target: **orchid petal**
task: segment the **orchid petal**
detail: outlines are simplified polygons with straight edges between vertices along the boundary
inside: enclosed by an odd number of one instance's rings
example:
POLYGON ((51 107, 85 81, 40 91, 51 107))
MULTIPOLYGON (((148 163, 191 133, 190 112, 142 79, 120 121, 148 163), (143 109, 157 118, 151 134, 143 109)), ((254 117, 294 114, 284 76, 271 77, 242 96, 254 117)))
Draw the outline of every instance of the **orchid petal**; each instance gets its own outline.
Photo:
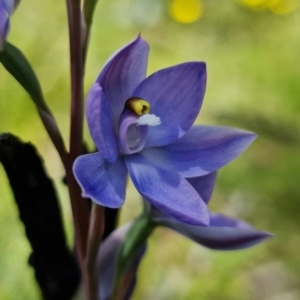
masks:
POLYGON ((256 230, 248 224, 244 222, 217 214, 212 214, 210 225, 207 227, 190 225, 179 222, 175 219, 154 210, 152 212, 155 221, 162 225, 172 229, 181 234, 189 238, 195 242, 211 249, 218 250, 234 250, 246 248, 253 246, 272 236, 270 233, 256 230))
MULTIPOLYGON (((112 291, 116 268, 117 259, 119 250, 124 240, 129 229, 130 229, 131 223, 128 223, 112 232, 105 241, 101 244, 100 249, 98 255, 98 262, 99 278, 101 283, 99 293, 99 299, 104 300, 110 299, 112 291)), ((133 275, 130 283, 129 283, 127 292, 125 296, 125 300, 130 298, 135 286, 136 280, 136 272, 139 264, 144 254, 146 249, 146 245, 143 245, 136 253, 128 267, 127 273, 134 272, 134 277, 133 275)))
POLYGON ((198 193, 206 204, 208 203, 210 199, 213 192, 214 187, 216 179, 216 172, 213 172, 203 176, 191 178, 186 179, 194 188, 198 193))
POLYGON ((186 179, 174 172, 169 172, 157 165, 155 165, 144 157, 138 154, 134 154, 125 157, 125 162, 132 180, 135 186, 142 196, 155 206, 163 211, 185 223, 207 225, 209 222, 209 213, 206 205, 198 194, 186 180, 186 179))
POLYGON ((73 172, 83 192, 83 196, 89 198, 98 204, 112 208, 118 208, 123 204, 125 197, 126 180, 127 172, 123 159, 118 158, 115 163, 111 163, 104 160, 100 153, 94 153, 92 154, 83 155, 77 158, 73 166, 73 172))
POLYGON ((139 35, 134 41, 124 47, 115 54, 113 56, 107 63, 96 80, 103 89, 103 91, 110 103, 114 119, 114 124, 117 128, 119 118, 124 108, 126 100, 131 97, 134 90, 145 77, 146 75, 147 63, 149 50, 149 46, 145 40, 143 40, 139 35))
POLYGON ((119 151, 117 138, 114 127, 113 122, 113 118, 110 106, 108 101, 99 85, 95 83, 90 90, 87 98, 86 109, 87 120, 90 133, 95 143, 97 148, 102 156, 107 160, 111 162, 115 162, 117 158, 119 151))
POLYGON ((186 131, 190 129, 200 110, 205 92, 206 82, 206 65, 202 62, 191 62, 185 63, 161 70, 153 74, 144 80, 137 88, 134 92, 132 96, 147 100, 151 105, 151 109, 150 113, 158 116, 161 120, 161 124, 157 126, 149 128, 146 147, 167 145, 175 141, 183 135, 186 131))
POLYGON ((195 177, 202 176, 215 171, 230 162, 243 152, 251 143, 256 137, 256 135, 250 132, 229 127, 209 126, 193 126, 183 137, 176 142, 170 145, 158 148, 152 148, 144 149, 142 153, 143 155, 155 163, 180 174, 185 177, 195 177))

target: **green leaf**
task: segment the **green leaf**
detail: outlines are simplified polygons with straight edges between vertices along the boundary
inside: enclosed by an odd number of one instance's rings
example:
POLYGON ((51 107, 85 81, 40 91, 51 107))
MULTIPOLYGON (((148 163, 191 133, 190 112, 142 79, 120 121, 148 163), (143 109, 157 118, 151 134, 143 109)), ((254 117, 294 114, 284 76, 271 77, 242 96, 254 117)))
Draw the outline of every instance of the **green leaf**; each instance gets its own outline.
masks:
POLYGON ((0 61, 3 65, 8 71, 21 85, 29 94, 36 106, 40 117, 52 141, 61 157, 62 161, 65 162, 66 160, 66 149, 63 140, 56 122, 53 116, 44 99, 43 93, 37 77, 33 69, 28 61, 21 51, 16 47, 9 43, 6 43, 4 50, 0 54, 0 61))
POLYGON ((0 54, 0 60, 3 65, 7 70, 22 86, 29 94, 36 105, 39 109, 49 114, 49 110, 45 102, 40 84, 36 75, 30 64, 26 58, 20 50, 16 47, 9 43, 6 43, 4 50, 0 54))

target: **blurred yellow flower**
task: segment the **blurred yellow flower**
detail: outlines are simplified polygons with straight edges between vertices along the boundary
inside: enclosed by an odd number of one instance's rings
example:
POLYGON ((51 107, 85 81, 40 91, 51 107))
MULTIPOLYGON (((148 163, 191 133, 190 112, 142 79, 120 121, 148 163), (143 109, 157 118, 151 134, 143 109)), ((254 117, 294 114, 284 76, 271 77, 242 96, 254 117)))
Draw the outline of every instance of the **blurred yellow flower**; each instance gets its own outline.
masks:
POLYGON ((197 21, 203 14, 204 9, 203 4, 201 0, 173 0, 170 5, 169 10, 169 12, 172 18, 178 22, 183 23, 191 23, 197 21))
POLYGON ((272 13, 277 14, 285 14, 290 13, 297 9, 299 6, 299 1, 297 0, 284 0, 286 1, 280 0, 270 0, 269 9, 272 13))
POLYGON ((300 5, 299 0, 240 0, 241 3, 246 6, 254 10, 259 10, 266 9, 270 11, 275 14, 285 14, 290 13, 297 9, 300 5))

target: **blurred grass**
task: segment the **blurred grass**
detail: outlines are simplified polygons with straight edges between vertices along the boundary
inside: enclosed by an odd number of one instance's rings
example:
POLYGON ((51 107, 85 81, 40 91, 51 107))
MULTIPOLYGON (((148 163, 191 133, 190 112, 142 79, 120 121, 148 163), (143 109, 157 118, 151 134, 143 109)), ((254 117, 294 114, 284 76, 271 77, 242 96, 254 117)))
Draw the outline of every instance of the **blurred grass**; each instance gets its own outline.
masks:
MULTIPOLYGON (((185 61, 202 60, 207 62, 208 72, 208 86, 202 110, 196 123, 227 125, 255 131, 261 136, 241 157, 220 171, 215 192, 211 204, 213 210, 244 219, 258 228, 267 230, 277 234, 274 239, 251 249, 234 252, 215 252, 205 249, 166 229, 158 229, 149 242, 148 254, 141 265, 139 281, 134 299, 155 299, 262 300, 296 300, 300 298, 299 215, 300 189, 299 185, 300 83, 299 53, 300 47, 300 10, 278 17, 267 11, 254 12, 234 1, 204 1, 204 14, 200 20, 189 25, 178 24, 167 14, 170 1, 152 0, 102 0, 97 7, 88 59, 85 85, 87 91, 107 58, 118 48, 131 40, 140 32, 150 45, 149 74, 159 69, 185 61)), ((34 67, 42 84, 47 100, 57 119, 64 137, 68 141, 69 122, 68 115, 69 104, 68 42, 65 7, 64 3, 27 1, 23 1, 13 17, 9 40, 24 52, 34 67)), ((24 235, 4 171, 0 166, 0 300, 39 299, 40 295, 33 278, 33 273, 26 263, 30 250, 24 235)), ((60 196, 70 244, 72 240, 71 218, 67 192, 61 183, 63 169, 29 98, 14 80, 0 67, 0 132, 11 132, 37 145, 44 158, 49 173, 55 180, 60 196)), ((120 221, 125 222, 136 215, 140 211, 139 196, 130 184, 127 200, 120 221)), ((85 127, 85 136, 91 146, 91 140, 85 127)))

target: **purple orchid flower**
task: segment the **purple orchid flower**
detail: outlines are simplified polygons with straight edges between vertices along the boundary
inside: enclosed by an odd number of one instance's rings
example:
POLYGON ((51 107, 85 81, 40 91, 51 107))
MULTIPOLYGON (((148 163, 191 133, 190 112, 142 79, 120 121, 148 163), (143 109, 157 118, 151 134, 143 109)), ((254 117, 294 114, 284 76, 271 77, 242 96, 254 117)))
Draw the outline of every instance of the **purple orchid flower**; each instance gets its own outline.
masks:
POLYGON ((19 0, 0 0, 0 50, 1 52, 4 48, 5 42, 9 31, 10 25, 10 17, 19 3, 21 1, 19 0))
POLYGON ((206 175, 224 166, 243 152, 257 135, 250 132, 228 127, 202 126, 192 126, 201 108, 206 86, 206 66, 204 62, 190 62, 163 69, 145 78, 149 46, 139 35, 138 38, 117 52, 106 64, 88 94, 86 112, 89 130, 99 152, 80 156, 75 162, 73 169, 75 176, 83 191, 83 195, 104 206, 118 209, 123 203, 125 198, 126 178, 128 172, 136 188, 145 199, 162 211, 183 222, 196 225, 209 225, 210 215, 205 203, 186 178, 206 175))
MULTIPOLYGON (((164 226, 169 228, 205 247, 215 250, 235 250, 247 248, 255 245, 271 237, 270 233, 256 230, 248 224, 244 222, 217 214, 212 214, 211 222, 209 226, 196 226, 183 223, 165 214, 152 206, 152 212, 153 219, 157 224, 157 226, 164 226)), ((100 281, 99 300, 108 300, 111 296, 116 270, 118 252, 123 242, 130 227, 131 223, 127 223, 114 231, 110 235, 103 243, 100 248, 98 258, 99 277, 100 281)), ((146 249, 146 242, 136 253, 132 259, 124 276, 129 276, 128 284, 124 293, 124 300, 130 299, 135 287, 137 280, 137 271, 146 249)))
MULTIPOLYGON (((273 236, 268 232, 256 230, 245 222, 217 214, 212 213, 209 226, 191 225, 180 222, 151 205, 149 213, 156 226, 165 226, 175 231, 197 243, 207 248, 215 250, 236 250, 251 247, 273 236)), ((106 300, 111 296, 113 283, 116 270, 117 255, 120 248, 132 223, 127 223, 114 231, 103 243, 100 248, 98 259, 99 275, 101 283, 99 293, 100 300, 106 300)), ((204 176, 188 179, 191 184, 200 195, 204 202, 208 204, 212 194, 216 178, 216 171, 204 176)), ((135 254, 130 263, 127 270, 127 274, 131 274, 130 280, 125 291, 126 297, 123 299, 129 299, 135 286, 137 277, 136 274, 139 264, 145 252, 146 246, 146 242, 135 254)))
MULTIPOLYGON (((112 292, 116 269, 118 254, 120 248, 132 223, 130 222, 118 228, 111 233, 105 241, 101 244, 98 255, 98 259, 97 264, 99 271, 98 273, 100 282, 99 295, 99 300, 109 300, 111 296, 112 292)), ((146 243, 140 247, 131 260, 124 275, 126 277, 128 277, 128 283, 125 289, 123 299, 125 300, 130 299, 136 283, 136 273, 140 262, 142 258, 146 251, 146 243)))
MULTIPOLYGON (((165 226, 187 237, 197 243, 205 247, 216 250, 234 250, 246 248, 253 246, 273 236, 273 235, 267 232, 256 230, 248 224, 242 221, 219 214, 211 213, 210 223, 209 226, 196 226, 187 224, 180 222, 152 206, 150 211, 154 222, 158 225, 165 226)), ((216 177, 216 172, 200 177, 192 178, 188 180, 201 196, 207 205, 212 195, 216 177)))

